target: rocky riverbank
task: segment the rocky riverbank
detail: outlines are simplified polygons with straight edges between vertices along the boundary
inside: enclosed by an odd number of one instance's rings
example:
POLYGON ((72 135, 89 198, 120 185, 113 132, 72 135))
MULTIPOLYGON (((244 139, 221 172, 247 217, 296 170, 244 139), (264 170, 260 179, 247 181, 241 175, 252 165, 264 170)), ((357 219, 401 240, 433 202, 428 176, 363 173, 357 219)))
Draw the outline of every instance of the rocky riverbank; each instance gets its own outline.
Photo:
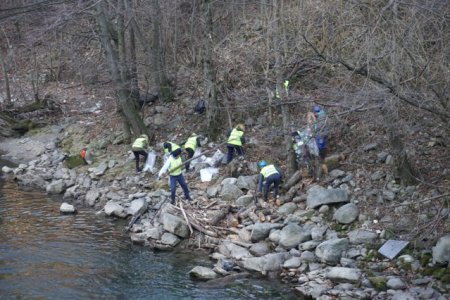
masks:
MULTIPOLYGON (((134 163, 132 154, 127 147, 118 145, 116 149, 94 153, 94 164, 68 168, 67 158, 78 154, 67 146, 68 140, 74 139, 74 128, 51 127, 38 134, 2 142, 2 150, 7 152, 5 158, 12 158, 20 164, 17 168, 2 167, 3 174, 25 187, 44 189, 50 194, 62 194, 65 201, 72 206, 90 206, 104 216, 130 219, 129 232, 132 241, 159 250, 171 250, 177 248, 200 249, 216 262, 209 267, 200 266, 191 270, 191 276, 217 284, 237 278, 248 271, 282 279, 304 296, 321 299, 448 299, 450 283, 450 235, 442 236, 434 247, 426 249, 410 246, 392 260, 380 255, 377 250, 392 236, 383 227, 386 218, 361 213, 359 207, 373 191, 365 189, 365 180, 388 182, 382 192, 385 201, 414 198, 416 187, 401 187, 389 181, 385 174, 377 172, 368 175, 361 172, 351 172, 338 167, 319 183, 314 183, 298 174, 284 184, 282 198, 267 202, 254 200, 257 170, 255 161, 235 161, 226 167, 214 159, 195 165, 195 171, 186 175, 194 202, 177 201, 176 205, 169 204, 170 195, 166 180, 157 181, 152 173, 133 173, 134 163), (207 182, 200 181, 200 172, 206 168, 217 168, 218 172, 207 182)), ((408 205, 408 201, 402 201, 400 206, 393 207, 400 215, 408 205)), ((397 219, 398 226, 404 226, 403 220, 397 219)), ((448 209, 443 214, 448 220, 448 209)))

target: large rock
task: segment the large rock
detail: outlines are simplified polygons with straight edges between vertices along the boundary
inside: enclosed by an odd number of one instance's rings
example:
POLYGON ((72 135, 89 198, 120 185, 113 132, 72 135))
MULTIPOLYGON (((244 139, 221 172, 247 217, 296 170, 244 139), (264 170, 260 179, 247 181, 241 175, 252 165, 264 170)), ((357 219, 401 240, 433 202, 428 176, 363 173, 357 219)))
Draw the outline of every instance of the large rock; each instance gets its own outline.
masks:
POLYGON ((293 268, 297 268, 301 265, 302 261, 303 260, 299 257, 291 257, 291 258, 286 260, 283 265, 284 268, 293 269, 293 268))
POLYGON ((104 175, 104 174, 108 168, 108 165, 106 163, 102 163, 97 166, 98 167, 92 168, 91 168, 88 170, 96 176, 100 176, 104 175))
POLYGON ((307 241, 311 239, 311 233, 307 231, 306 231, 300 226, 294 223, 290 223, 284 227, 281 231, 279 245, 288 250, 292 248, 296 248, 301 242, 307 241))
POLYGON ((246 249, 233 243, 226 241, 223 242, 223 243, 219 245, 218 250, 218 252, 226 256, 226 257, 230 257, 235 259, 238 260, 245 258, 247 258, 252 257, 251 253, 246 249))
POLYGON ((180 218, 171 214, 165 212, 162 216, 162 221, 164 230, 165 230, 183 238, 187 238, 188 237, 190 233, 189 228, 186 222, 180 218))
POLYGON ((256 189, 257 179, 257 175, 252 175, 254 176, 240 176, 238 177, 236 182, 236 186, 241 189, 251 190, 255 190, 256 189))
POLYGON ((160 242, 165 245, 172 247, 175 247, 181 240, 175 235, 171 233, 167 232, 165 232, 162 236, 160 242))
POLYGON ((270 251, 270 249, 267 243, 265 242, 259 242, 257 243, 252 245, 249 250, 251 254, 257 257, 263 256, 269 253, 270 251))
POLYGON ((16 175, 16 178, 21 186, 24 186, 29 188, 33 188, 42 189, 47 186, 47 183, 43 177, 36 174, 25 174, 21 175, 16 175))
POLYGON ((307 201, 306 203, 308 208, 315 208, 325 204, 348 202, 348 194, 346 190, 342 189, 326 189, 322 187, 318 186, 314 186, 308 190, 307 201))
POLYGON ((101 195, 99 190, 95 189, 91 190, 89 190, 86 194, 85 199, 89 206, 94 206, 96 201, 100 196, 101 195))
POLYGON ((13 169, 7 166, 3 166, 2 168, 2 172, 6 174, 10 174, 13 173, 13 169))
POLYGON ((127 209, 127 214, 130 215, 140 214, 144 212, 147 209, 148 205, 144 198, 140 198, 132 201, 130 205, 127 209))
POLYGON ((60 208, 60 212, 66 214, 76 213, 76 208, 72 205, 64 202, 64 203, 61 204, 60 208))
POLYGON ((190 271, 189 272, 190 276, 196 278, 203 280, 207 280, 214 279, 218 277, 218 274, 213 271, 212 269, 205 267, 200 266, 196 266, 190 271))
POLYGON ((255 223, 253 226, 251 234, 251 238, 252 242, 257 242, 263 240, 269 236, 271 230, 273 229, 277 229, 282 228, 283 225, 274 223, 269 223, 266 222, 262 223, 255 223))
POLYGON ((294 203, 293 202, 289 202, 284 204, 278 209, 278 213, 285 215, 289 215, 293 213, 293 212, 297 210, 298 206, 294 203))
POLYGON ((105 214, 109 216, 116 216, 121 218, 125 218, 127 215, 126 211, 125 210, 118 202, 111 200, 107 202, 104 208, 105 214))
POLYGON ((333 217, 338 223, 345 224, 349 224, 353 222, 358 218, 359 214, 359 210, 357 206, 353 203, 348 203, 336 210, 333 217))
POLYGON ((336 239, 328 240, 320 244, 316 247, 315 254, 322 262, 335 265, 335 264, 339 263, 342 253, 348 249, 349 241, 345 237, 341 239, 336 239))
POLYGON ((234 201, 244 194, 243 193, 236 185, 230 184, 224 184, 222 188, 220 193, 223 200, 226 201, 230 201, 228 202, 234 201))
POLYGON ((447 235, 440 238, 435 247, 433 247, 432 251, 433 263, 443 264, 448 263, 450 263, 450 235, 447 235))
POLYGON ((58 180, 53 181, 46 186, 46 189, 47 193, 52 194, 59 194, 63 192, 65 190, 66 186, 64 180, 60 179, 58 180))
POLYGON ((285 260, 290 257, 289 252, 283 252, 281 253, 273 253, 265 255, 261 257, 243 258, 242 262, 238 263, 240 266, 248 270, 256 271, 260 272, 269 271, 277 271, 281 269, 285 260))
POLYGON ((326 273, 326 277, 336 282, 358 282, 361 278, 361 271, 358 269, 349 268, 341 267, 333 267, 326 273))
POLYGON ((350 243, 355 244, 374 244, 377 238, 378 238, 378 234, 374 232, 366 230, 365 230, 360 229, 349 232, 348 235, 350 243))
POLYGON ((254 196, 250 195, 244 195, 240 197, 235 201, 236 206, 241 207, 246 207, 253 203, 254 201, 254 196))

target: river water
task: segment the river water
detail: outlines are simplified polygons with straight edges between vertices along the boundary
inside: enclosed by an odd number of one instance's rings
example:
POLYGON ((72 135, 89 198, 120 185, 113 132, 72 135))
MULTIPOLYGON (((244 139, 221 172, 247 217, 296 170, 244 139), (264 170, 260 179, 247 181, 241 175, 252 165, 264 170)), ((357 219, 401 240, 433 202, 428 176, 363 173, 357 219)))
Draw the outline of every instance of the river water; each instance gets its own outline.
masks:
POLYGON ((50 197, 43 192, 22 190, 14 182, 0 178, 0 299, 298 299, 288 287, 279 283, 262 279, 243 279, 223 288, 209 288, 189 279, 188 271, 197 265, 211 267, 213 263, 204 252, 190 254, 173 252, 155 252, 146 247, 132 244, 127 235, 123 233, 124 221, 95 215, 95 211, 89 208, 80 208, 77 215, 61 215, 58 210, 63 199, 50 197))

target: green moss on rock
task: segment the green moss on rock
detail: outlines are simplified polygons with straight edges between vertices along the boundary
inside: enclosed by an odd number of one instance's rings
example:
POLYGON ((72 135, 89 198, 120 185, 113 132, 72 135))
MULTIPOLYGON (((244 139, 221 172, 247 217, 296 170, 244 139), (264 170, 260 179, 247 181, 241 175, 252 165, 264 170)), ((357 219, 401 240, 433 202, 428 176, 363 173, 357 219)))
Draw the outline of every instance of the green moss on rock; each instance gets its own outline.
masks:
POLYGON ((371 282, 375 289, 380 290, 387 290, 387 278, 381 276, 377 276, 375 277, 368 277, 368 280, 371 282))
POLYGON ((74 156, 69 156, 65 161, 67 167, 70 169, 80 166, 85 164, 84 160, 78 155, 72 155, 74 156))

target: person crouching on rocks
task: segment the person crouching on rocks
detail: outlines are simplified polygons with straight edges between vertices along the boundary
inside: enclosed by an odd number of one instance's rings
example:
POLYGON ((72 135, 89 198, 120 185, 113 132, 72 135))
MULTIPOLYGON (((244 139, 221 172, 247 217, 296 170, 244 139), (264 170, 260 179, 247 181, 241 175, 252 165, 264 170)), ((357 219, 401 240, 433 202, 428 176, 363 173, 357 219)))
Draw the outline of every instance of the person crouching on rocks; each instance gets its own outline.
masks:
POLYGON ((182 173, 183 164, 181 156, 181 152, 182 152, 181 148, 177 148, 179 149, 174 150, 169 157, 166 162, 161 169, 158 174, 158 181, 165 173, 169 172, 170 178, 171 202, 171 204, 175 204, 176 192, 176 185, 178 181, 183 190, 185 198, 188 202, 192 200, 190 196, 188 187, 182 173))
POLYGON ((136 168, 136 172, 139 172, 143 170, 139 166, 139 156, 143 156, 144 158, 144 165, 148 157, 147 148, 149 144, 148 140, 148 136, 146 134, 142 134, 136 139, 132 145, 132 151, 135 157, 136 168))
POLYGON ((260 194, 263 187, 263 181, 264 183, 264 201, 268 201, 268 196, 271 185, 273 184, 274 188, 273 193, 275 201, 278 195, 278 192, 281 181, 282 176, 280 170, 277 169, 273 164, 269 164, 265 161, 259 161, 258 166, 261 170, 258 179, 258 190, 260 194))

